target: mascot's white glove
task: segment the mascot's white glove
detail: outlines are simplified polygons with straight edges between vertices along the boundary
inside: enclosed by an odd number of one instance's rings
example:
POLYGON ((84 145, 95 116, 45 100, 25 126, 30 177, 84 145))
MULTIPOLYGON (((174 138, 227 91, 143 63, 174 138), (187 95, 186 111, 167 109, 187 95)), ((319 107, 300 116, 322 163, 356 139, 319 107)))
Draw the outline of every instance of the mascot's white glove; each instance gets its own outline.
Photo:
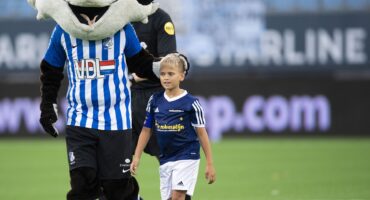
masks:
POLYGON ((160 77, 160 66, 161 60, 158 61, 154 62, 153 63, 153 72, 159 79, 160 77))

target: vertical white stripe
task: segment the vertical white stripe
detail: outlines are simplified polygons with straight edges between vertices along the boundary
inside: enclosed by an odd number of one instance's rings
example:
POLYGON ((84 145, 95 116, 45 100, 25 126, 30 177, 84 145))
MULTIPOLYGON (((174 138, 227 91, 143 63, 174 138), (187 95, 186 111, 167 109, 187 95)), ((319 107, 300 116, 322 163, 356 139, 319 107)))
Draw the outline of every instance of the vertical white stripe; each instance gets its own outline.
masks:
MULTIPOLYGON (((91 98, 92 98, 91 88, 92 86, 91 79, 85 79, 85 100, 87 108, 87 112, 86 127, 91 128, 93 123, 93 107, 91 98)), ((89 45, 89 41, 84 40, 82 41, 83 47, 83 59, 85 59, 90 58, 89 54, 90 52, 89 45)))
MULTIPOLYGON (((71 85, 69 85, 68 88, 67 93, 68 105, 67 112, 68 110, 67 115, 67 125, 71 125, 72 108, 73 101, 72 100, 72 96, 71 98, 72 92, 71 85)), ((70 67, 71 63, 69 61, 68 63, 68 67, 67 71, 68 77, 71 77, 70 72, 70 67)), ((70 80, 69 80, 70 82, 72 81, 70 80)))
MULTIPOLYGON (((76 109, 75 111, 77 115, 76 118, 76 126, 80 126, 81 121, 82 117, 82 109, 80 95, 80 81, 75 73, 74 69, 71 68, 72 72, 76 78, 75 91, 75 96, 77 104, 76 109)), ((77 44, 76 38, 70 36, 71 42, 71 46, 76 46, 77 44)), ((73 59, 77 59, 77 50, 73 50, 73 47, 72 49, 72 53, 73 59)), ((75 68, 77 67, 76 65, 75 68)), ((77 49, 76 47, 75 49, 77 49)))
POLYGON ((128 128, 127 125, 126 113, 125 100, 124 86, 122 80, 123 77, 125 73, 123 70, 122 64, 122 56, 124 56, 125 40, 125 33, 122 29, 120 32, 120 54, 118 58, 119 60, 118 72, 119 82, 120 96, 121 101, 119 106, 121 111, 121 115, 122 119, 123 129, 127 129, 128 128))
MULTIPOLYGON (((116 113, 114 107, 114 106, 116 102, 116 97, 114 81, 114 74, 110 74, 108 75, 109 81, 109 89, 111 102, 109 112, 110 117, 111 121, 111 130, 117 130, 117 122, 116 113)), ((108 60, 114 60, 114 45, 112 45, 108 50, 108 60)), ((111 38, 112 41, 114 41, 113 35, 111 38)), ((117 68, 117 66, 115 70, 119 70, 117 68)), ((116 62, 119 60, 115 60, 116 62)))
POLYGON ((130 83, 128 77, 129 77, 128 73, 128 69, 126 59, 126 57, 124 57, 124 65, 126 66, 125 69, 125 76, 126 82, 125 87, 127 88, 129 97, 125 97, 128 98, 130 98, 128 105, 128 106, 127 110, 128 109, 131 126, 130 124, 131 128, 132 126, 132 119, 131 115, 132 116, 131 102, 132 98, 131 100, 131 94, 130 83))
POLYGON ((91 98, 92 94, 91 93, 91 79, 86 79, 85 82, 85 99, 87 108, 87 112, 86 127, 92 128, 93 118, 93 110, 91 98))
POLYGON ((195 102, 195 103, 198 107, 200 110, 200 116, 202 124, 203 124, 207 123, 205 121, 204 111, 198 100, 196 101, 195 102))
MULTIPOLYGON (((104 79, 102 78, 98 78, 97 81, 97 87, 98 105, 98 121, 99 119, 98 129, 103 130, 105 129, 105 123, 104 112, 105 106, 104 87, 104 79)), ((102 60, 102 42, 101 40, 95 42, 96 56, 99 60, 102 60)))
POLYGON ((194 102, 192 105, 195 111, 195 115, 197 120, 197 123, 195 124, 200 124, 200 118, 199 114, 198 109, 195 104, 194 102))
POLYGON ((127 88, 128 93, 128 97, 125 96, 125 101, 127 97, 128 99, 129 97, 129 101, 127 107, 126 106, 125 102, 123 102, 125 107, 125 112, 124 114, 125 118, 124 124, 126 125, 126 129, 128 129, 127 125, 126 110, 128 110, 129 121, 131 124, 128 126, 132 127, 132 121, 131 100, 131 92, 130 85, 128 77, 128 69, 126 61, 126 57, 125 57, 124 50, 126 46, 126 38, 125 31, 122 29, 121 31, 122 35, 121 39, 123 44, 124 44, 121 50, 122 52, 122 54, 120 54, 124 56, 124 57, 122 65, 125 65, 124 75, 126 80, 125 88, 127 88))
MULTIPOLYGON (((71 123, 72 110, 71 109, 73 103, 72 98, 72 90, 69 84, 68 88, 66 96, 67 96, 69 102, 71 102, 71 104, 68 103, 68 108, 66 109, 70 112, 67 112, 67 125, 70 125, 71 123)), ((67 72, 70 83, 71 81, 70 79, 72 78, 70 70, 71 65, 70 61, 69 61, 67 67, 67 72)), ((61 39, 61 44, 65 50, 66 49, 67 49, 65 40, 64 35, 65 34, 62 34, 61 39)), ((68 61, 70 59, 67 57, 68 61)))
POLYGON ((147 112, 150 112, 150 106, 153 99, 153 95, 152 94, 148 101, 146 109, 147 112))
POLYGON ((124 86, 122 81, 121 81, 124 74, 123 70, 122 69, 121 55, 120 54, 119 65, 117 70, 119 82, 120 98, 119 108, 121 112, 122 123, 123 125, 123 129, 127 129, 126 116, 125 99, 124 86))
POLYGON ((68 80, 72 83, 71 84, 69 88, 69 92, 68 95, 70 103, 68 108, 69 110, 68 115, 67 113, 67 117, 68 119, 67 124, 70 125, 72 124, 72 115, 74 111, 74 110, 73 106, 74 108, 73 94, 73 90, 74 84, 72 80, 71 81, 72 77, 72 65, 71 61, 69 61, 68 66, 68 75, 70 78, 70 80, 68 80))

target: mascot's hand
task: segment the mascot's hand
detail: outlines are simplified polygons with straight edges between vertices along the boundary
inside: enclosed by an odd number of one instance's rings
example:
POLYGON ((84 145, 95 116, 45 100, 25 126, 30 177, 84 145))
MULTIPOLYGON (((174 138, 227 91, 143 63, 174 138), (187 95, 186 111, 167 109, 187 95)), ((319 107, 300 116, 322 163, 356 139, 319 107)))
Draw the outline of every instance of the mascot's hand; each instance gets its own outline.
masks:
MULTIPOLYGON (((159 61, 153 61, 153 66, 152 64, 153 68, 152 66, 153 73, 158 77, 156 78, 160 78, 160 66, 161 60, 157 60, 159 61)), ((159 59, 161 59, 160 57, 159 59)))
POLYGON ((57 104, 54 103, 42 102, 40 106, 41 114, 40 119, 40 123, 45 131, 46 132, 51 135, 51 136, 56 137, 60 134, 59 133, 55 126, 56 125, 54 125, 58 118, 57 109, 57 104))

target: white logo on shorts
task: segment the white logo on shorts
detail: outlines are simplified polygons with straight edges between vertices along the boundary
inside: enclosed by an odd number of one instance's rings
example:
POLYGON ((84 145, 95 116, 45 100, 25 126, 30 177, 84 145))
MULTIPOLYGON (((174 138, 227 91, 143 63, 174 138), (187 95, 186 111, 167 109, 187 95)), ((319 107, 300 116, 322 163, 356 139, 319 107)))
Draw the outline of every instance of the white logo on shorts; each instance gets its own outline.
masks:
POLYGON ((124 162, 126 163, 124 164, 120 164, 120 167, 123 167, 122 172, 124 173, 128 173, 126 172, 130 171, 130 164, 131 160, 128 158, 126 158, 124 162), (124 169, 127 168, 129 169, 124 169))
POLYGON ((71 165, 75 164, 75 159, 74 152, 69 152, 69 157, 70 163, 71 165))

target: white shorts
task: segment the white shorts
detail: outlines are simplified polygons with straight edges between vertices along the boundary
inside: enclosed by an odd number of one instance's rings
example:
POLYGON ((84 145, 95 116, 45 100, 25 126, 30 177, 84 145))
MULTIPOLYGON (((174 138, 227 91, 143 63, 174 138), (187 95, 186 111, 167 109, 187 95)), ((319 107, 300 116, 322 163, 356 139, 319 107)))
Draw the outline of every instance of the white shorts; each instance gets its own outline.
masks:
POLYGON ((193 195, 197 179, 200 160, 182 160, 170 162, 164 164, 159 167, 160 178, 160 182, 161 200, 167 200, 171 198, 172 190, 181 190, 186 191, 186 194, 191 196, 193 195))

